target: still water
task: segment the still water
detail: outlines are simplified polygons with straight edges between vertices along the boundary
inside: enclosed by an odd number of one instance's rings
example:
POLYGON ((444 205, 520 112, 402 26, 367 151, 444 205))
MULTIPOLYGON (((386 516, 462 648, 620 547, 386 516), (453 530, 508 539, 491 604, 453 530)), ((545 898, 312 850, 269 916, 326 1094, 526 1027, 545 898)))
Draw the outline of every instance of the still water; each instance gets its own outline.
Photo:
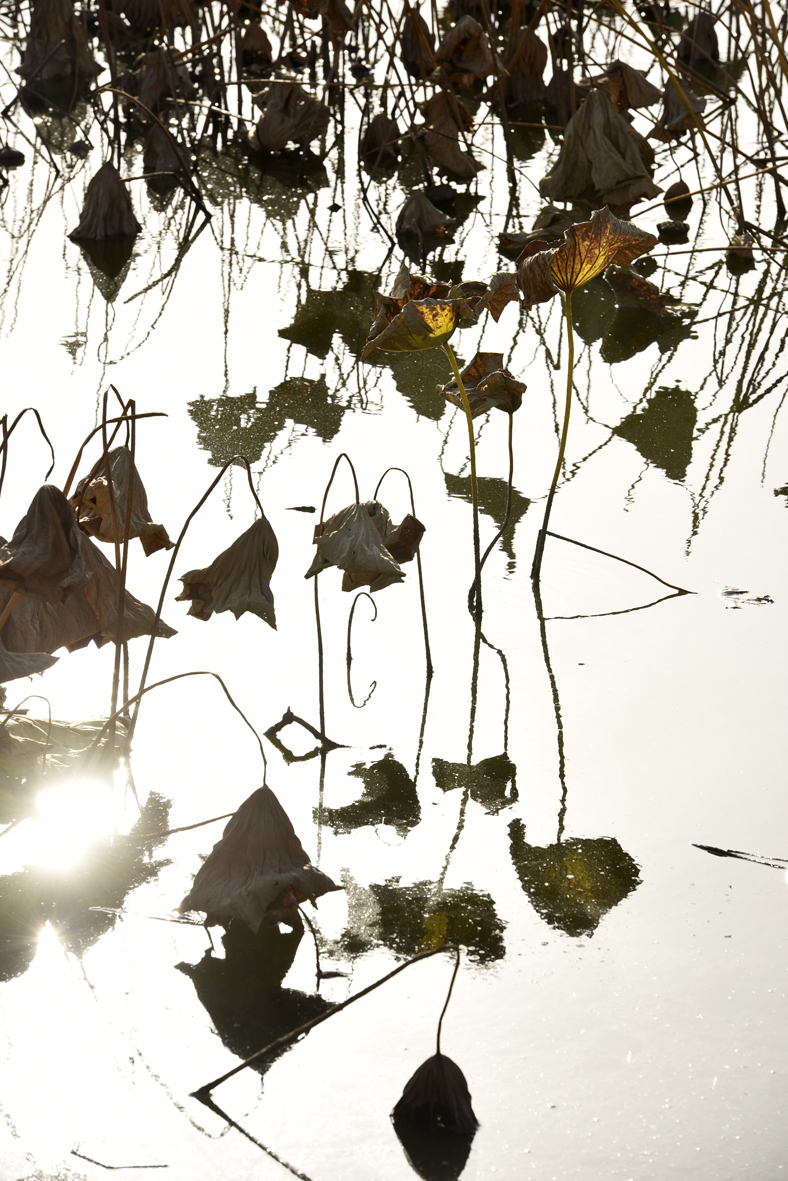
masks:
MULTIPOLYGON (((3 918, 0 1176, 11 1179, 87 1178, 166 1167, 170 1177, 373 1179, 513 1178, 762 1181, 782 1175, 786 1154, 786 904, 785 681, 788 442, 785 414, 784 256, 758 254, 756 269, 735 277, 721 261, 729 227, 715 199, 695 201, 689 246, 656 246, 651 280, 678 297, 685 315, 651 342, 632 335, 601 277, 574 298, 578 343, 572 431, 550 528, 649 569, 692 594, 676 595, 642 570, 549 538, 538 602, 528 572, 556 454, 566 363, 559 300, 460 331, 453 346, 466 363, 477 349, 496 350, 528 388, 514 422, 513 524, 485 566, 483 636, 478 652, 465 600, 474 571, 465 419, 433 391, 451 372, 439 351, 360 364, 376 290, 388 291, 402 262, 358 199, 355 102, 346 102, 347 137, 298 177, 300 153, 271 158, 266 169, 237 151, 204 156, 201 175, 210 222, 177 190, 164 196, 131 179, 132 202, 143 229, 126 268, 110 281, 68 239, 96 162, 65 155, 74 127, 43 113, 37 129, 62 171, 34 143, 2 198, 2 412, 37 406, 57 452, 52 481, 62 486, 110 382, 140 410, 167 413, 138 424, 137 463, 153 515, 173 536, 229 456, 244 452, 279 542, 275 632, 253 615, 188 618, 176 576, 207 564, 255 519, 243 469, 231 467, 186 534, 162 616, 179 634, 155 644, 150 681, 191 670, 213 670, 260 733, 292 713, 318 726, 317 650, 310 562, 316 510, 337 455, 351 455, 365 500, 389 466, 408 468, 425 534, 421 549, 434 673, 428 696, 416 570, 355 610, 350 671, 346 661, 349 597, 332 569, 320 578, 327 734, 341 746, 319 761, 311 735, 293 724, 265 743, 269 780, 308 852, 345 890, 323 897, 315 914, 324 978, 316 988, 314 941, 274 929, 255 941, 171 920, 225 821, 141 842, 134 837, 232 813, 263 781, 259 748, 212 678, 185 678, 144 699, 131 758, 141 817, 121 769, 113 786, 77 778, 47 793, 36 815, 3 834, 0 859, 3 918), (466 1074, 481 1127, 474 1139, 402 1144, 388 1117, 409 1076, 430 1053, 452 971, 449 956, 420 962, 274 1058, 217 1088, 211 1110, 190 1093, 256 1050, 445 938, 464 951, 441 1043, 466 1074), (775 865, 712 856, 697 845, 761 855, 775 865)), ((473 141, 488 169, 455 202, 460 225, 425 265, 439 279, 483 278, 512 265, 496 253, 499 229, 529 228, 541 205, 536 187, 557 149, 543 129, 515 128, 520 207, 511 220, 501 127, 485 124, 473 141)), ((40 692, 65 722, 107 716, 113 646, 61 655, 43 678, 9 684, 8 704, 40 692)), ((28 416, 13 437, 0 512, 0 533, 9 537, 45 474, 49 457, 28 416)), ((483 548, 502 522, 506 504, 507 418, 495 412, 477 421, 483 548)), ((420 178, 409 160, 385 184, 363 180, 386 227, 420 178)), ((131 544, 129 589, 155 607, 168 555, 147 557, 131 544)), ((397 522, 410 508, 404 477, 389 473, 379 496, 397 522)), ((348 470, 340 466, 326 513, 354 500, 348 470)), ((634 207, 632 220, 651 232, 666 214, 659 201, 634 207)), ((656 183, 672 183, 683 148, 657 162, 656 183)), ((145 640, 132 643, 131 687, 141 671, 145 640)), ((131 144, 125 175, 142 176, 131 144)), ((751 204, 762 197, 756 180, 742 187, 751 204)), ((46 704, 33 698, 25 707, 46 720, 46 704)))

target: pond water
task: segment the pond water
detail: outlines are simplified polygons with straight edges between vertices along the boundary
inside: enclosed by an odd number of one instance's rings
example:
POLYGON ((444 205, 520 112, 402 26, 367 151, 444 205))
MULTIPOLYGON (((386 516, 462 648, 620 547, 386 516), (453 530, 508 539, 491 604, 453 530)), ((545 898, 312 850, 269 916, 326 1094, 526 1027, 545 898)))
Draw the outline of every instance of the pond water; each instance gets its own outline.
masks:
MULTIPOLYGON (((406 468, 413 480, 434 675, 427 683, 417 571, 357 607, 347 668, 348 596, 335 569, 319 578, 327 735, 340 745, 320 760, 310 733, 293 723, 264 741, 268 779, 313 861, 344 887, 312 909, 324 977, 316 984, 314 940, 272 927, 259 937, 177 921, 173 913, 226 822, 187 827, 232 813, 264 781, 259 746, 212 677, 185 678, 144 698, 130 760, 141 816, 122 767, 113 786, 60 778, 34 815, 4 832, 0 846, 2 1063, 0 1177, 87 1178, 166 1167, 168 1177, 375 1179, 513 1178, 762 1181, 784 1171, 787 1143, 785 692, 787 494, 785 253, 757 249, 754 269, 732 274, 722 257, 733 228, 717 189, 695 198, 687 245, 655 246, 649 279, 681 302, 669 329, 626 317, 601 276, 574 296, 577 343, 573 421, 550 529, 596 550, 548 538, 538 596, 528 574, 556 456, 567 368, 560 299, 461 328, 452 342, 462 361, 496 349, 527 390, 515 419, 512 523, 484 567, 481 637, 465 605, 474 569, 466 420, 434 390, 451 372, 440 350, 359 362, 377 291, 389 291, 405 255, 388 241, 406 195, 424 181, 407 144, 399 171, 377 181, 358 169, 356 143, 368 93, 354 81, 300 174, 300 151, 261 157, 203 146, 198 175, 209 221, 180 188, 161 196, 141 180, 140 141, 130 134, 122 165, 142 229, 127 265, 109 279, 70 240, 102 143, 90 109, 15 111, 7 136, 27 157, 1 194, 3 414, 36 406, 57 452, 51 480, 61 488, 110 383, 139 410, 167 414, 137 423, 137 462, 153 515, 173 536, 229 457, 244 453, 281 550, 274 578, 277 631, 250 614, 195 620, 175 598, 181 573, 205 566, 253 522, 256 510, 242 467, 230 467, 184 537, 162 615, 178 634, 154 645, 149 683, 195 669, 215 672, 260 734, 291 712, 320 726, 311 539, 331 469, 342 451, 354 460, 363 501, 389 466, 406 468), (443 1027, 442 1048, 465 1072, 480 1127, 475 1137, 398 1135, 388 1116, 410 1075, 431 1053, 454 962, 448 954, 425 959, 278 1054, 214 1089, 212 1108, 191 1093, 252 1053, 444 940, 460 945, 463 958, 443 1027), (64 150, 83 131, 97 147, 84 162, 64 150), (698 845, 753 854, 756 861, 712 855, 698 845)), ((537 186, 558 154, 541 105, 511 113, 518 200, 511 204, 503 129, 480 105, 472 146, 487 170, 455 187, 456 229, 413 267, 442 280, 486 279, 514 265, 498 254, 499 231, 530 228, 542 204, 537 186)), ((8 706, 40 693, 63 722, 108 716, 113 645, 65 653, 42 677, 8 684, 8 706)), ((48 449, 27 415, 10 441, 0 531, 9 538, 48 469, 48 449)), ((504 521, 508 418, 494 412, 476 420, 483 548, 504 521)), ((684 141, 658 147, 654 181, 714 185, 715 168, 684 141)), ((129 548, 129 589, 155 608, 169 556, 129 548)), ((771 190, 762 176, 740 182, 749 220, 771 227, 771 190)), ((404 476, 389 473, 379 495, 397 522, 411 509, 404 476)), ((633 206, 631 220, 650 233, 666 215, 660 198, 633 206)), ((355 499, 344 462, 327 497, 327 515, 355 499)), ((595 32, 593 61, 616 59, 621 30, 595 32)), ((371 22, 358 33, 377 77, 386 65, 371 22)), ((131 643, 131 692, 142 671, 146 640, 131 643)), ((740 111, 739 147, 755 152, 755 130, 740 111)), ((20 707, 46 721, 47 704, 33 698, 20 707)), ((12 71, 19 58, 9 33, 4 59, 12 71)), ((3 106, 16 92, 10 76, 0 88, 3 106)), ((95 438, 79 475, 100 456, 95 438)), ((635 114, 643 134, 657 116, 635 114)))

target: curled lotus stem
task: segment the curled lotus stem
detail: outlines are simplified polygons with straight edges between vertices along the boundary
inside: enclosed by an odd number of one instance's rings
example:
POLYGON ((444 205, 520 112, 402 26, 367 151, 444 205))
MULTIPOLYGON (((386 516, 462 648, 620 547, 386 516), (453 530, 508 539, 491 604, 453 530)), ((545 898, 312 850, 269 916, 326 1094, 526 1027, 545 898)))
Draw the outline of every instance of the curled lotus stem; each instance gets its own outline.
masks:
POLYGON ((347 677, 348 692, 351 703, 355 708, 363 708, 370 699, 377 685, 376 681, 372 682, 367 696, 360 706, 355 702, 352 689, 351 674, 352 653, 351 642, 352 625, 356 606, 361 597, 366 597, 372 605, 374 613, 372 617, 372 622, 376 621, 378 613, 377 605, 368 592, 362 591, 354 598, 350 611, 348 621, 346 657, 347 677))
POLYGON ((571 291, 567 290, 565 294, 565 314, 567 329, 568 348, 567 363, 567 381, 566 398, 563 423, 556 466, 548 495, 543 522, 537 540, 531 572, 532 581, 536 584, 539 582, 544 549, 553 500, 563 464, 568 432, 573 392, 574 338, 571 305, 571 291))
MULTIPOLYGON (((488 546, 481 558, 480 569, 483 569, 487 559, 498 541, 502 538, 508 527, 511 514, 513 491, 513 472, 514 464, 513 441, 513 424, 514 416, 511 412, 509 416, 508 437, 509 471, 507 490, 507 501, 504 519, 500 528, 488 546)), ((469 589, 468 600, 469 611, 474 612, 475 584, 469 589)))
POLYGON ((475 452, 475 443, 471 408, 455 355, 449 343, 445 341, 442 346, 449 359, 461 397, 466 417, 469 441, 469 456, 470 460, 473 516, 473 534, 475 577, 474 588, 475 610, 479 616, 482 610, 480 544, 479 536, 478 493, 475 452))
MULTIPOLYGON (((420 550, 416 549, 416 558, 419 583, 420 602, 422 615, 428 681, 432 678, 434 671, 431 655, 427 622, 426 606, 420 550)), ((408 472, 400 467, 393 466, 386 469, 378 482, 373 495, 373 499, 377 500, 379 489, 387 474, 391 471, 398 471, 404 475, 408 483, 413 518, 417 518, 412 483, 408 472)))

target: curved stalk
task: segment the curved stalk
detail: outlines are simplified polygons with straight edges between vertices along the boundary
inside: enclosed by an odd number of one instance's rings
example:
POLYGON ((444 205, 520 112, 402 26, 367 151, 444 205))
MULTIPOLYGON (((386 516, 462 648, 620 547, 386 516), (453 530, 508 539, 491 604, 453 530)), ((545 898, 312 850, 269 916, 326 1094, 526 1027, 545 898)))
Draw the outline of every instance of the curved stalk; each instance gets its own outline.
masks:
POLYGON ((449 359, 462 400, 467 422, 469 441, 469 454, 471 470, 472 503, 473 511, 473 534, 475 577, 474 583, 475 591, 475 613, 480 616, 482 609, 481 586, 481 571, 479 529, 478 508, 478 492, 475 453, 475 444, 472 415, 468 397, 460 374, 455 355, 449 343, 445 342, 442 346, 449 359))
POLYGON ((567 329, 568 348, 567 363, 567 385, 564 418, 556 466, 548 496, 543 523, 538 536, 531 572, 531 577, 534 583, 539 584, 540 574, 543 554, 553 500, 563 464, 568 432, 573 390, 574 346, 574 339, 571 306, 571 291, 566 291, 565 296, 565 314, 567 329))

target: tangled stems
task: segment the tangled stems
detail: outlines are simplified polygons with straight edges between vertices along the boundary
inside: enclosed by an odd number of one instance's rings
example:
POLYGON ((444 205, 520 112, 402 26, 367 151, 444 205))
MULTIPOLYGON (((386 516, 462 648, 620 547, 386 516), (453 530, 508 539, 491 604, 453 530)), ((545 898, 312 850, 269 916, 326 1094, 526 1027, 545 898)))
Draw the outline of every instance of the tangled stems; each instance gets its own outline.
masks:
POLYGON ((531 572, 531 577, 535 585, 539 583, 542 560, 552 505, 563 463, 568 432, 573 390, 574 338, 571 305, 571 289, 564 292, 568 345, 567 370, 567 390, 563 424, 556 466, 547 500, 543 522, 537 540, 531 572))
POLYGON ((482 608, 481 589, 481 573, 477 477, 476 472, 475 445, 472 414, 468 398, 460 373, 455 355, 449 343, 445 341, 442 346, 449 359, 462 400, 468 427, 472 496, 473 518, 473 533, 475 576, 474 586, 475 590, 475 610, 477 617, 481 615, 482 608))

